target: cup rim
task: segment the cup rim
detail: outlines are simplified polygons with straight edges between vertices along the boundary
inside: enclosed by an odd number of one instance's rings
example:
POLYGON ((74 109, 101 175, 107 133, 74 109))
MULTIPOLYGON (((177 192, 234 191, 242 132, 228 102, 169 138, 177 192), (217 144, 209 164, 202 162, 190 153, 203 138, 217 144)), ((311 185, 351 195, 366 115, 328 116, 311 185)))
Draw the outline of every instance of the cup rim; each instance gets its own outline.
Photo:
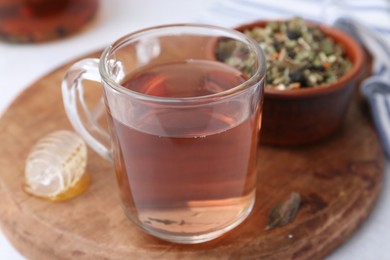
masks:
POLYGON ((265 78, 266 65, 265 60, 265 55, 259 46, 254 40, 242 33, 236 30, 212 25, 188 23, 179 23, 177 24, 169 24, 150 27, 138 30, 123 36, 104 49, 99 61, 99 73, 103 81, 112 89, 123 94, 129 95, 135 98, 150 101, 175 103, 179 103, 195 101, 197 102, 218 99, 233 95, 256 85, 265 78), (221 92, 208 95, 191 97, 179 97, 181 98, 154 96, 127 89, 120 84, 116 82, 109 76, 107 64, 108 59, 112 52, 129 40, 148 32, 156 31, 169 28, 175 28, 177 27, 199 28, 222 31, 226 34, 234 36, 244 42, 250 43, 252 49, 258 59, 258 67, 253 75, 244 82, 234 87, 221 92))

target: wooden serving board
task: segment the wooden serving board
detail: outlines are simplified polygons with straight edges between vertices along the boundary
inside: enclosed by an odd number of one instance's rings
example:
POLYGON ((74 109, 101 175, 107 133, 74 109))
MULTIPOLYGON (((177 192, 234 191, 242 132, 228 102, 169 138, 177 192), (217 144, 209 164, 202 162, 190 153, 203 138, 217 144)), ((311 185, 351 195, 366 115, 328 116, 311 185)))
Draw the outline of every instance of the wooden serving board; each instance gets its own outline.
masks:
MULTIPOLYGON (((320 143, 302 147, 290 148, 259 146, 257 197, 253 212, 243 224, 218 239, 198 245, 181 245, 164 242, 143 232, 127 219, 121 209, 113 166, 90 150, 87 170, 92 177, 92 185, 86 192, 72 200, 59 203, 48 202, 28 196, 21 188, 27 154, 34 143, 49 132, 62 129, 72 129, 65 115, 61 96, 60 83, 69 63, 35 82, 19 96, 4 115, 0 122, 0 223, 3 231, 16 248, 29 259, 310 259, 324 257, 348 239, 369 214, 381 189, 384 169, 384 155, 377 136, 366 113, 356 96, 351 105, 343 129, 336 135, 320 143), (286 226, 266 231, 268 213, 274 205, 286 199, 293 192, 300 192, 303 202, 294 221, 286 226)), ((97 100, 99 94, 96 88, 87 93, 91 99, 97 100)))

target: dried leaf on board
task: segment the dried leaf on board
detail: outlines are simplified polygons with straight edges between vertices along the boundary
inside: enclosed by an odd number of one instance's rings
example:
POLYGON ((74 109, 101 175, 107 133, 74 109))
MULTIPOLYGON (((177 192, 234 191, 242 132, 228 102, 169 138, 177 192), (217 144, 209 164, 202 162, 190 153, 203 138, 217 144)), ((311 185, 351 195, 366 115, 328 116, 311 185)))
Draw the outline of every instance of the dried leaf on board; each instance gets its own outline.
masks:
POLYGON ((272 229, 286 225, 290 223, 294 220, 297 213, 299 209, 301 202, 301 198, 299 193, 293 192, 292 192, 287 200, 281 203, 276 205, 271 211, 268 218, 268 224, 265 230, 268 230, 272 229))

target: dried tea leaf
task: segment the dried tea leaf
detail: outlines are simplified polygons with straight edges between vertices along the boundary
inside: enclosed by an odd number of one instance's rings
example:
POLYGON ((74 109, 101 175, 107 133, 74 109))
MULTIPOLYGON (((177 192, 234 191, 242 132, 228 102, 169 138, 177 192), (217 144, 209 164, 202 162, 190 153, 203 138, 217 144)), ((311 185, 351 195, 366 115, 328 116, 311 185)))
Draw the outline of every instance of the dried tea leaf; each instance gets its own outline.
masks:
POLYGON ((299 209, 301 202, 301 198, 299 193, 293 192, 292 192, 289 198, 285 201, 281 203, 276 205, 271 211, 268 218, 268 224, 265 230, 268 230, 286 225, 290 223, 294 220, 297 213, 299 209))
MULTIPOLYGON (((352 66, 342 46, 321 31, 318 25, 307 23, 299 17, 294 18, 286 21, 280 21, 268 22, 264 28, 256 27, 245 30, 244 33, 255 40, 263 50, 266 56, 267 65, 266 80, 266 87, 281 90, 294 89, 312 87, 327 86, 343 76, 352 66)), ((253 75, 253 67, 254 59, 248 55, 248 50, 233 40, 224 39, 217 44, 216 51, 216 55, 219 60, 231 66, 236 68, 250 76, 253 75)))
POLYGON ((176 224, 179 222, 172 220, 166 219, 150 218, 151 217, 147 218, 151 221, 152 221, 163 224, 167 225, 176 224))

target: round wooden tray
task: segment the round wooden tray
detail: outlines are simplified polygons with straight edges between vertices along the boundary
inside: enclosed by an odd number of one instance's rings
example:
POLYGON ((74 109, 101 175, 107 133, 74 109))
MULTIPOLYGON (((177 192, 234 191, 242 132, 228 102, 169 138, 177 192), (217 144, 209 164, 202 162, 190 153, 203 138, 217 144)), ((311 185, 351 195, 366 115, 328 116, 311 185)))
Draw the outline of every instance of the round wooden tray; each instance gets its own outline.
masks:
MULTIPOLYGON (((384 167, 384 155, 377 136, 368 117, 355 97, 349 110, 343 129, 336 135, 320 143, 302 147, 290 148, 259 146, 257 200, 253 211, 245 222, 227 234, 213 241, 196 245, 181 245, 164 242, 143 232, 127 219, 121 209, 113 167, 90 150, 87 170, 92 177, 92 185, 87 191, 73 200, 57 203, 40 200, 26 194, 21 190, 26 156, 33 144, 40 138, 52 131, 71 128, 64 111, 61 95, 60 83, 69 63, 35 82, 19 96, 0 120, 0 223, 3 231, 16 248, 29 259, 225 259, 310 259, 324 257, 345 241, 368 215, 381 189, 384 167), (291 192, 300 192, 303 201, 297 216, 293 222, 283 227, 265 231, 268 214, 274 205, 288 198, 291 192)), ((95 101, 100 94, 95 88, 86 94, 95 101)))

